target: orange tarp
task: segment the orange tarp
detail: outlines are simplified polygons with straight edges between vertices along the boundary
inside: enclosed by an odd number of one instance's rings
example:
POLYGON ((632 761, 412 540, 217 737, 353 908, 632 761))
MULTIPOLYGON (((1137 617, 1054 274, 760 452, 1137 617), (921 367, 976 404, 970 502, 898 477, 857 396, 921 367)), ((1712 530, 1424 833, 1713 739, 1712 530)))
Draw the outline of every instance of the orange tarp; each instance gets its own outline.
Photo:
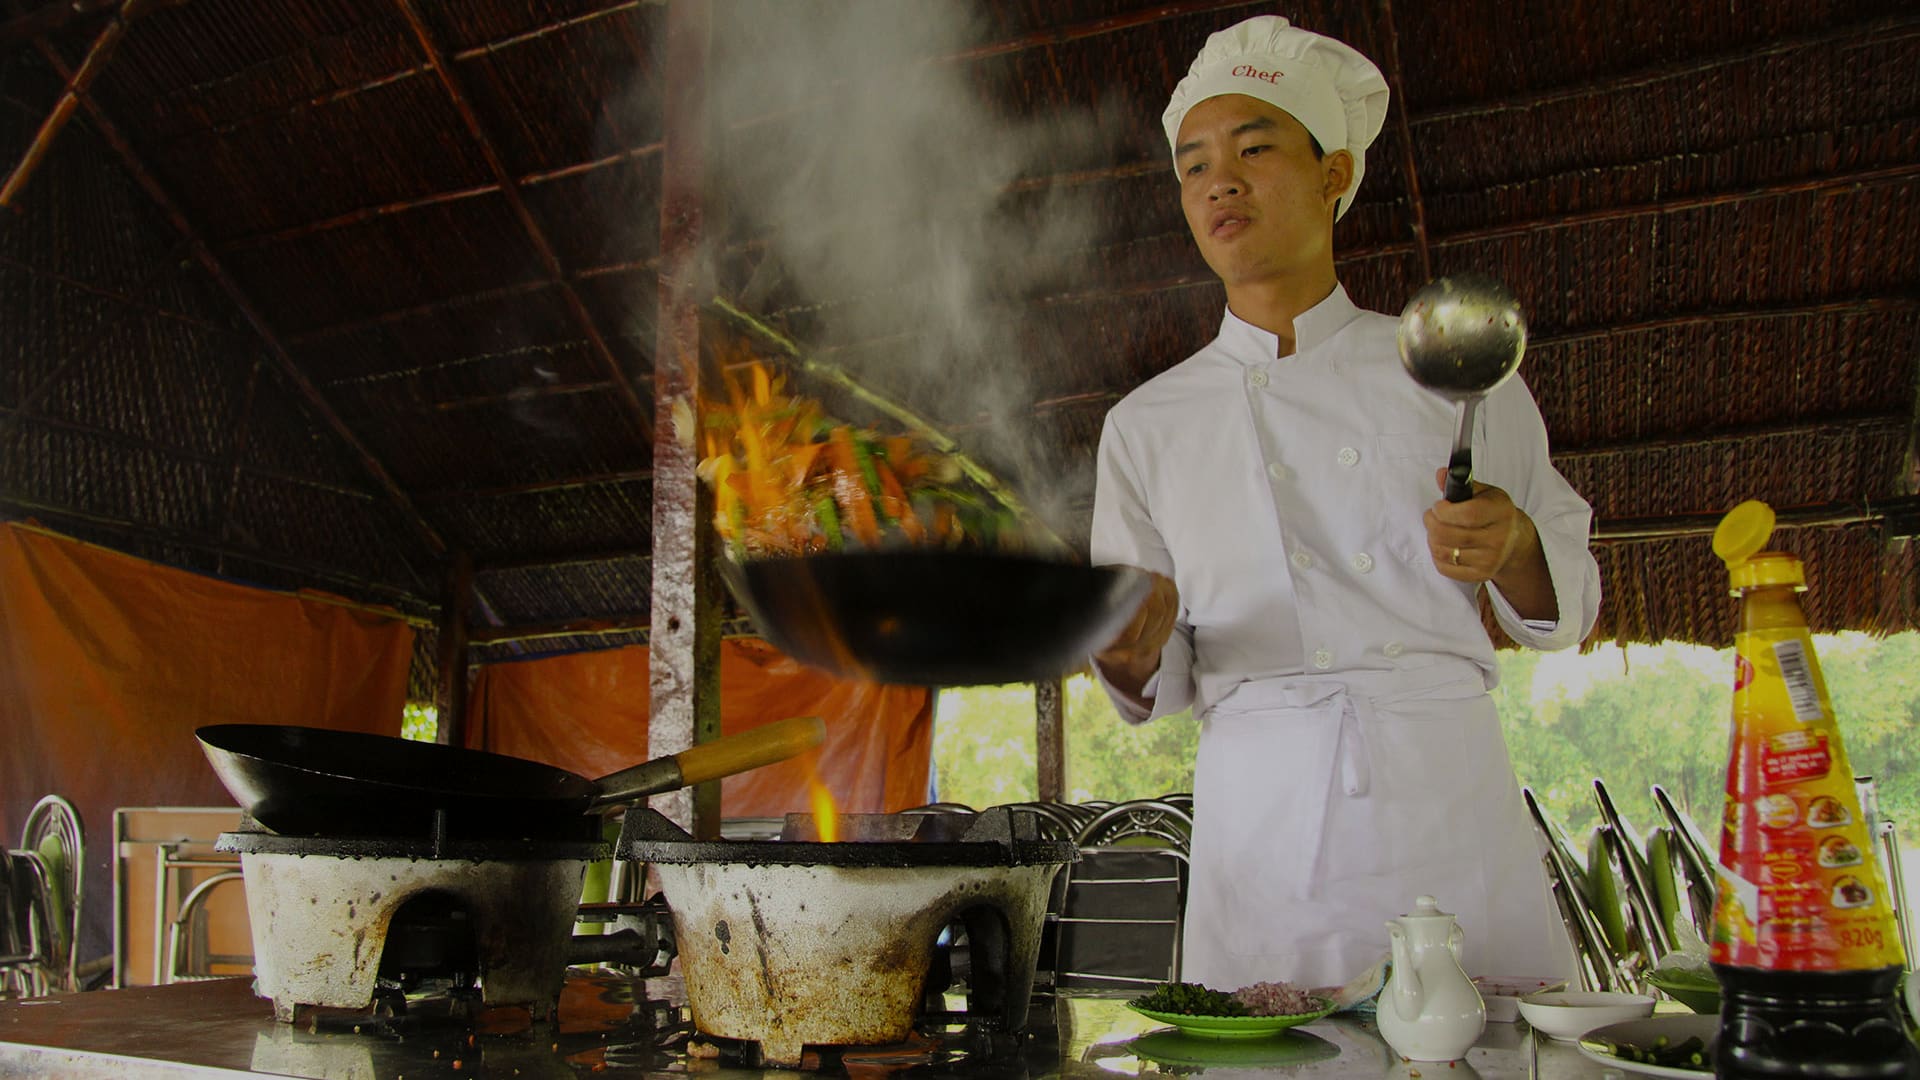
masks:
MULTIPOLYGON (((809 809, 808 780, 815 769, 844 812, 891 812, 926 803, 931 745, 932 695, 924 689, 844 682, 803 666, 758 640, 730 639, 721 644, 721 734, 732 734, 790 716, 817 715, 827 722, 827 739, 819 752, 723 780, 721 813, 726 817, 771 817, 809 809)), ((646 760, 649 707, 648 650, 642 646, 481 667, 470 701, 467 742, 470 746, 539 761, 595 778, 646 760)))
POLYGON ((121 806, 232 805, 193 737, 194 728, 220 722, 298 724, 398 735, 415 635, 405 621, 319 599, 249 587, 166 567, 23 526, 0 525, 0 841, 17 845, 26 813, 41 796, 56 792, 76 804, 87 832, 88 864, 83 903, 83 959, 111 949, 111 814, 121 806))

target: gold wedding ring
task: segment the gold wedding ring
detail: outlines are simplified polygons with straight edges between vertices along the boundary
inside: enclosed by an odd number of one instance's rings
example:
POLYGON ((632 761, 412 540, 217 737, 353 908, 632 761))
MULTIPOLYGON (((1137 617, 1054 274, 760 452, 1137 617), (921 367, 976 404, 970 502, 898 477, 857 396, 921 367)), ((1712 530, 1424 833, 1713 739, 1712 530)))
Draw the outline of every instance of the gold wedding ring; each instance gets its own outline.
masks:
POLYGON ((1456 566, 1460 565, 1461 548, 1455 547, 1451 549, 1450 558, 1451 563, 1456 566))

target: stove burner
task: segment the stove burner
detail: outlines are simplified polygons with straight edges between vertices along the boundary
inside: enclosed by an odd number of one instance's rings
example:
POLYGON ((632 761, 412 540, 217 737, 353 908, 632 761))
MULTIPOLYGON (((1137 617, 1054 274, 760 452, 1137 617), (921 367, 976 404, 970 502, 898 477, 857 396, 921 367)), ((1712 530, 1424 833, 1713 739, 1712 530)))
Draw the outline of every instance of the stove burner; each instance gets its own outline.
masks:
MULTIPOLYGON (((948 964, 965 957, 968 1017, 977 1029, 1019 1033, 1026 1024, 1050 884, 1060 868, 1075 857, 1072 844, 1039 839, 1033 817, 999 808, 976 815, 853 815, 841 818, 851 836, 882 837, 877 840, 696 841, 653 811, 629 812, 618 848, 622 857, 651 863, 671 907, 692 1020, 705 1035, 757 1044, 762 1061, 794 1066, 808 1047, 889 1044, 904 1038, 948 984, 948 973, 936 971, 940 938, 966 940, 964 952, 943 957, 948 964)), ((807 835, 802 818, 789 820, 789 835, 807 835)))
POLYGON ((304 837, 247 831, 222 834, 217 849, 240 853, 255 947, 256 993, 273 1000, 276 1019, 293 1023, 298 1009, 311 1006, 399 1015, 410 1010, 409 996, 428 992, 457 1000, 477 990, 484 1006, 525 1006, 537 1020, 551 1015, 562 985, 586 866, 608 851, 603 843, 562 841, 304 837))

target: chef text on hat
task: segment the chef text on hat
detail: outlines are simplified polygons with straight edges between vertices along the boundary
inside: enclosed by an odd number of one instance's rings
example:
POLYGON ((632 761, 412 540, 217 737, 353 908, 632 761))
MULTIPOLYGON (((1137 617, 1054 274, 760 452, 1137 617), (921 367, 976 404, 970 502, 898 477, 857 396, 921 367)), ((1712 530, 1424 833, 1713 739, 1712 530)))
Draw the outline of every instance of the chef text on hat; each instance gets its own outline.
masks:
POLYGON ((1336 216, 1344 214, 1364 174, 1365 151, 1381 130, 1387 108, 1388 87, 1378 68, 1362 54, 1338 40, 1294 27, 1282 16, 1258 16, 1211 35, 1174 92, 1162 119, 1170 146, 1177 154, 1179 130, 1188 111, 1205 100, 1224 95, 1245 95, 1265 102, 1295 117, 1325 151, 1346 149, 1353 157, 1352 180, 1338 202, 1336 216))

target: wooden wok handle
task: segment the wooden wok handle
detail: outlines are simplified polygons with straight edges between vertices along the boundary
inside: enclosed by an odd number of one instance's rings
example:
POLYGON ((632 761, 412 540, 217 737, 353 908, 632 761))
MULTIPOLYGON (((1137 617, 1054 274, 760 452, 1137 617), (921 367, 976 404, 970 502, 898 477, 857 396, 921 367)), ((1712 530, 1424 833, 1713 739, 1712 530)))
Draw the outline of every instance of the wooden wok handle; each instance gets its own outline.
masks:
POLYGON ((690 785, 735 774, 791 758, 821 744, 825 736, 824 721, 818 717, 797 717, 771 723, 750 731, 697 745, 675 755, 684 783, 690 785))

